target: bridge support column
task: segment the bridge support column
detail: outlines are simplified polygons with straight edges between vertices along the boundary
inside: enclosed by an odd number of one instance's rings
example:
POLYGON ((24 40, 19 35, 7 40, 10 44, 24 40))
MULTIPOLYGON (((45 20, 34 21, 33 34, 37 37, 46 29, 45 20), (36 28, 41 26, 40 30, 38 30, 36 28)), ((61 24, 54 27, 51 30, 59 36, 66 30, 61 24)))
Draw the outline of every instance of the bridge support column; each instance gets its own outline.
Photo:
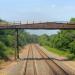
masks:
POLYGON ((16 29, 16 58, 19 59, 19 36, 18 29, 16 29))

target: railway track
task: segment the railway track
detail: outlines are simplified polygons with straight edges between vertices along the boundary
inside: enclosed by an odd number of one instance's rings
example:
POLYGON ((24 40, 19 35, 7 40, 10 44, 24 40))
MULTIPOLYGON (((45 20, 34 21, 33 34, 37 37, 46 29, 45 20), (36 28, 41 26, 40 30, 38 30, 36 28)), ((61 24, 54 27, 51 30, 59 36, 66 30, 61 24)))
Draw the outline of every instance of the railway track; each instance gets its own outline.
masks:
MULTIPOLYGON (((26 60, 25 66, 26 64, 25 69, 23 75, 33 75, 37 75, 35 63, 35 60, 26 60), (28 68, 29 64, 30 65, 34 68, 31 69, 34 71, 30 72, 32 71, 29 72, 27 68, 28 68), (31 73, 32 73, 33 74, 31 74, 31 73)), ((30 45, 28 51, 27 59, 34 58, 32 47, 32 45, 30 45)))
POLYGON ((46 58, 50 60, 43 60, 46 62, 50 69, 52 69, 52 70, 54 74, 55 75, 71 75, 69 74, 63 69, 58 65, 51 59, 50 59, 48 55, 42 51, 39 47, 35 45, 36 48, 38 52, 41 56, 42 58, 46 58))
MULTIPOLYGON (((25 64, 25 69, 23 75, 26 75, 27 64, 28 62, 27 60, 25 64)), ((28 50, 27 59, 29 56, 29 54, 30 46, 28 50)))
POLYGON ((29 47, 27 54, 28 52, 27 57, 25 60, 26 61, 23 75, 74 75, 70 73, 65 71, 66 70, 62 68, 57 64, 56 63, 56 62, 51 59, 38 45, 30 44, 29 47), (46 59, 47 59, 47 60, 46 61, 46 59))
POLYGON ((63 68, 57 64, 61 63, 58 61, 57 63, 52 59, 48 56, 48 54, 38 45, 34 44, 30 44, 28 45, 27 46, 24 50, 24 51, 20 56, 21 60, 17 61, 19 62, 14 64, 16 65, 12 65, 14 66, 8 68, 3 71, 0 72, 0 75, 75 75, 74 73, 70 73, 68 69, 67 70, 66 72, 65 68, 63 68))

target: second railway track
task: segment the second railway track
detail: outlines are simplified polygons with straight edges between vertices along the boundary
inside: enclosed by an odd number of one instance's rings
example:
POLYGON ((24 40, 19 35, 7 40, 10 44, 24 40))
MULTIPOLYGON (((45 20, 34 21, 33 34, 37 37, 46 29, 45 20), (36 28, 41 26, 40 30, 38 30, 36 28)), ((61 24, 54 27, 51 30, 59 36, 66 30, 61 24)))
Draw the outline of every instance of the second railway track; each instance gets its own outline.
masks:
POLYGON ((55 75, 71 75, 69 74, 63 69, 58 65, 51 59, 50 58, 50 57, 37 46, 35 45, 36 48, 39 53, 42 57, 44 59, 44 58, 47 59, 46 58, 50 60, 45 60, 44 60, 47 64, 49 67, 50 68, 51 68, 54 74, 55 75))

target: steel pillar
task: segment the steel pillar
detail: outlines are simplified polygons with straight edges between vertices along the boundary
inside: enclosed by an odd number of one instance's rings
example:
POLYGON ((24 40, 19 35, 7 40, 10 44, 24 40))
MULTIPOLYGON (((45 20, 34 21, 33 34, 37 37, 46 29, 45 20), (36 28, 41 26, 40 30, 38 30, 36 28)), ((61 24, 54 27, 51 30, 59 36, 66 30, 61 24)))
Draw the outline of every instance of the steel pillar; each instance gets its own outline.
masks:
POLYGON ((18 29, 16 29, 16 58, 19 59, 19 36, 18 29))

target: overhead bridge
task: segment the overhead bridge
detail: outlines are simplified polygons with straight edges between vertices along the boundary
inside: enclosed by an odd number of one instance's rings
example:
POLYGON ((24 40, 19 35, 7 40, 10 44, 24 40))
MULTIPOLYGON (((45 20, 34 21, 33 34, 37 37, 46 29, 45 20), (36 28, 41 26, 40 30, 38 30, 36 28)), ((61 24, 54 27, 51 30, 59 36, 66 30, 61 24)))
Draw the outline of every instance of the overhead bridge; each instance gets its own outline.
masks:
POLYGON ((25 24, 16 24, 10 25, 12 24, 8 25, 10 24, 3 25, 0 25, 0 29, 75 29, 75 23, 62 23, 50 22, 46 22, 44 23, 39 23, 25 24))
POLYGON ((18 24, 14 24, 12 25, 10 24, 0 25, 0 30, 7 29, 15 29, 16 31, 16 48, 17 50, 15 52, 15 59, 18 58, 19 58, 19 32, 18 34, 19 29, 75 29, 75 23, 62 23, 50 22, 46 22, 44 23, 39 23, 25 24, 20 24, 22 23, 18 24))

